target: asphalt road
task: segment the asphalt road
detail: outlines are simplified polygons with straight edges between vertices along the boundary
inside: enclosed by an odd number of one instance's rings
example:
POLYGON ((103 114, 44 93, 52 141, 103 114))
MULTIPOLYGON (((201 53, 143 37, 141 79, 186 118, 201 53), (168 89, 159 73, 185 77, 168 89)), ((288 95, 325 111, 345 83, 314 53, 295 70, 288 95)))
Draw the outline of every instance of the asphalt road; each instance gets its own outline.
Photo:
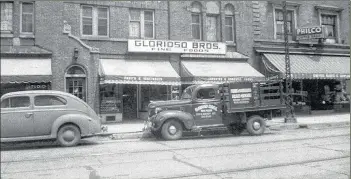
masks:
POLYGON ((94 179, 114 178, 118 179, 129 178, 179 178, 196 179, 200 178, 217 179, 235 179, 239 178, 266 179, 289 179, 294 178, 301 179, 318 178, 334 179, 341 178, 350 179, 350 128, 348 126, 343 128, 303 129, 287 131, 271 131, 262 136, 249 136, 211 137, 187 139, 176 141, 159 141, 154 139, 136 140, 113 140, 93 138, 85 141, 83 145, 71 148, 66 148, 44 145, 40 147, 33 147, 29 144, 21 149, 17 149, 16 145, 10 145, 1 149, 1 179, 8 179, 69 179, 73 178, 94 179))

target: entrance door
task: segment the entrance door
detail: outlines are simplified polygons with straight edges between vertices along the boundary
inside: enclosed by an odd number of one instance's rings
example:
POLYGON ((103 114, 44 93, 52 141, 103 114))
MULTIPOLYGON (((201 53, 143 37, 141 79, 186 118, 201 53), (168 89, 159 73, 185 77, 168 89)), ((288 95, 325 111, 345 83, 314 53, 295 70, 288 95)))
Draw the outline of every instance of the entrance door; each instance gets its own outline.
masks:
POLYGON ((205 126, 222 124, 222 120, 221 103, 219 95, 219 94, 215 92, 219 90, 218 89, 210 87, 208 88, 202 88, 197 91, 196 99, 193 102, 192 107, 193 113, 195 120, 196 125, 199 126, 205 126))
POLYGON ((123 118, 126 119, 136 119, 137 117, 137 85, 124 85, 123 92, 123 118))
POLYGON ((17 96, 15 97, 10 97, 2 100, 1 103, 1 138, 24 137, 28 137, 33 136, 34 128, 33 111, 29 96, 17 96))

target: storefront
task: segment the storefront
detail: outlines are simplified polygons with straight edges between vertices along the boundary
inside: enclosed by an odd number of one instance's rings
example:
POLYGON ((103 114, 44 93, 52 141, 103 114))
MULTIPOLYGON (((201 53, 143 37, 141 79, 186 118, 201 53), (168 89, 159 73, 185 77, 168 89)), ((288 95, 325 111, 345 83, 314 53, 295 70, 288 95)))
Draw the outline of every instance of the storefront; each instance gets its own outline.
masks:
POLYGON ((38 58, 30 57, 1 57, 1 96, 6 93, 18 91, 33 90, 50 90, 51 88, 52 71, 51 68, 51 58, 44 58, 36 57, 38 58))
POLYGON ((175 98, 179 93, 179 91, 173 90, 179 88, 180 84, 180 78, 167 59, 147 60, 134 59, 132 57, 129 59, 100 59, 100 97, 101 101, 100 108, 100 113, 103 119, 103 122, 118 122, 125 120, 146 119, 148 114, 147 109, 148 104, 152 101, 165 100, 170 100, 175 98))
MULTIPOLYGON (((303 102, 304 105, 310 106, 310 110, 330 110, 335 108, 335 104, 340 103, 344 103, 349 105, 349 91, 346 84, 349 83, 350 77, 350 57, 346 55, 342 56, 330 55, 302 55, 294 54, 290 55, 291 67, 291 72, 293 80, 292 92, 294 99, 294 104, 298 105, 299 102, 303 102)), ((267 77, 272 76, 277 76, 284 77, 285 71, 285 54, 269 53, 263 53, 262 58, 266 71, 267 77)))

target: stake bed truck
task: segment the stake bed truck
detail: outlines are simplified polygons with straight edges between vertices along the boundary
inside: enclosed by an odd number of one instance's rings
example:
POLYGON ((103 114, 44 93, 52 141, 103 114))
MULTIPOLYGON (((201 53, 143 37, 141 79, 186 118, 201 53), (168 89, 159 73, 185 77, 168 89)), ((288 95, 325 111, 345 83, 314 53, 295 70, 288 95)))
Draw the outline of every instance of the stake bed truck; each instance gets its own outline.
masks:
POLYGON ((217 130, 220 128, 228 129, 233 134, 238 135, 246 129, 250 135, 260 135, 264 133, 266 126, 266 119, 271 120, 272 116, 286 107, 283 95, 283 89, 281 81, 261 81, 259 82, 245 82, 217 84, 210 84, 192 85, 186 88, 183 93, 180 100, 159 101, 151 102, 148 107, 149 116, 145 124, 145 129, 150 131, 157 137, 161 137, 167 140, 176 140, 182 137, 184 131, 189 131, 200 132, 204 130, 217 130))

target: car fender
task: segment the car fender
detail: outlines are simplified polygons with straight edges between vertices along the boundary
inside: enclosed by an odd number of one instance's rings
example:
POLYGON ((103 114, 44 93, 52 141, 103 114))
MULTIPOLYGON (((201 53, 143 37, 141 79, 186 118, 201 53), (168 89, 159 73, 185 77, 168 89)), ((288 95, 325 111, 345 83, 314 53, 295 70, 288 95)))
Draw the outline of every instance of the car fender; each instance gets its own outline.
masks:
POLYGON ((181 121, 186 129, 190 129, 195 125, 193 116, 189 113, 183 111, 173 110, 165 110, 167 111, 162 111, 159 113, 157 115, 154 122, 158 124, 157 127, 158 130, 163 124, 166 120, 171 119, 177 119, 181 121))
POLYGON ((86 115, 80 114, 68 114, 66 115, 60 116, 60 117, 56 119, 52 126, 51 133, 52 137, 55 137, 56 139, 57 133, 58 131, 61 126, 66 123, 71 123, 77 125, 79 128, 82 136, 87 135, 89 131, 89 128, 90 124, 93 120, 93 119, 86 115))

